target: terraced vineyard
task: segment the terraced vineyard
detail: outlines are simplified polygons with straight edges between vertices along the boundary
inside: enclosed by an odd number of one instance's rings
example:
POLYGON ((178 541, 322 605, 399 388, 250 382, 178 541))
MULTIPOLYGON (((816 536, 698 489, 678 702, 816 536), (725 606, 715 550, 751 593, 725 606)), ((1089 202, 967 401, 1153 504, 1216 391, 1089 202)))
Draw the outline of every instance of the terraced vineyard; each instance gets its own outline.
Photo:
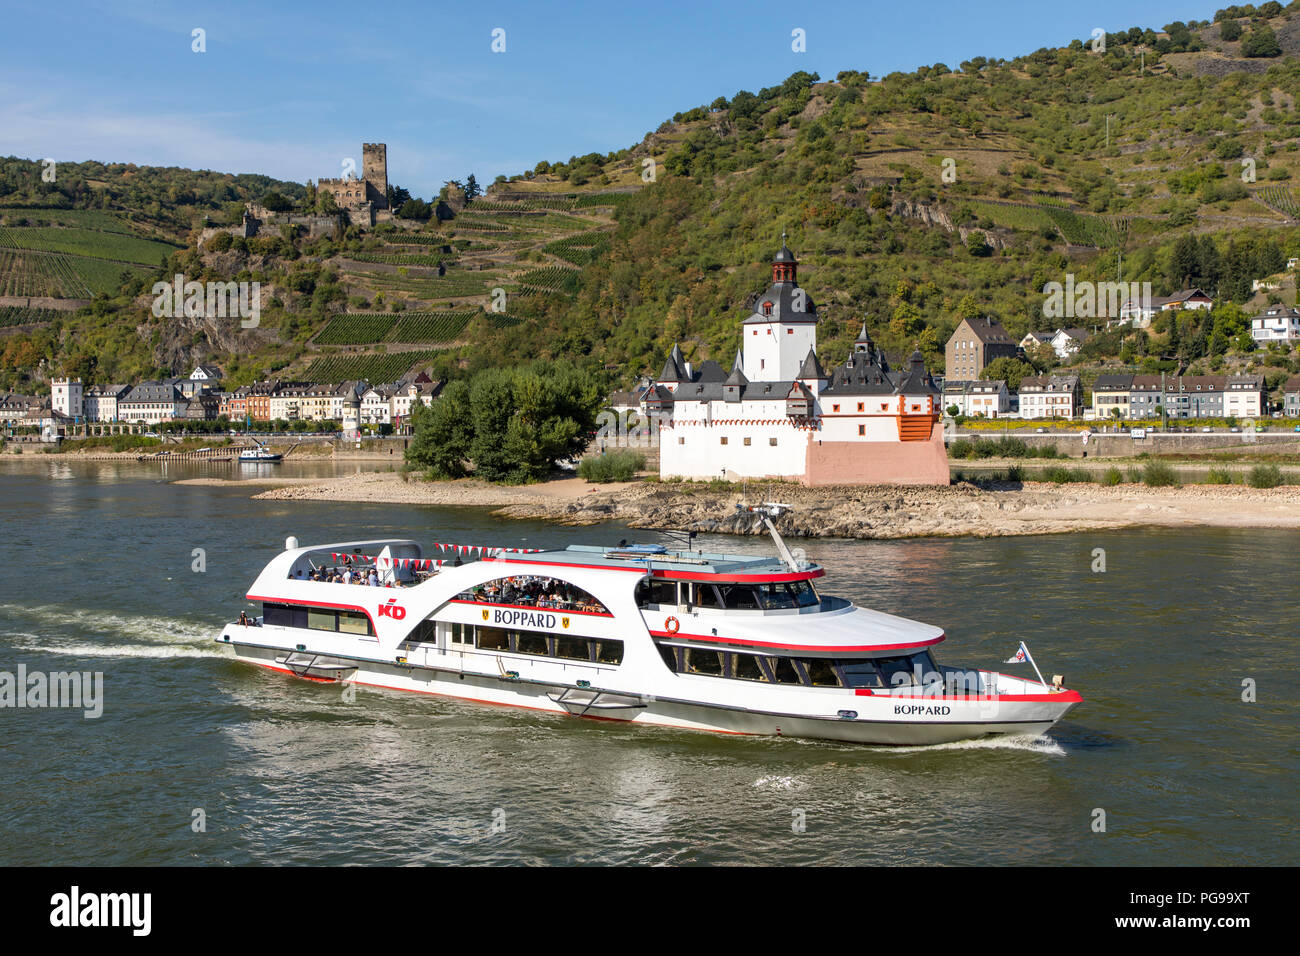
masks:
POLYGON ((319 345, 359 345, 376 343, 382 340, 393 328, 397 320, 397 316, 369 313, 339 315, 334 318, 315 337, 314 342, 319 345))
POLYGON ((517 281, 521 286, 551 292, 556 291, 570 293, 577 291, 577 282, 578 270, 561 267, 547 267, 527 272, 518 277, 517 281))
POLYGON ((1289 188, 1280 186, 1265 186, 1256 191, 1256 196, 1268 206, 1292 219, 1300 220, 1300 206, 1289 188))
POLYGON ((18 325, 37 324, 51 321, 68 313, 57 310, 47 309, 33 309, 18 307, 0 307, 0 327, 10 327, 18 325))
POLYGON ((544 251, 580 267, 587 265, 601 254, 608 246, 608 241, 604 233, 596 232, 589 232, 554 241, 542 247, 544 251))
POLYGON ((1057 224, 1045 209, 1031 206, 1007 205, 976 201, 968 204, 976 214, 1000 227, 1038 232, 1045 230, 1056 230, 1057 224))
POLYGON ((90 260, 72 260, 68 257, 55 254, 12 249, 4 246, 2 230, 0 233, 0 296, 44 296, 62 298, 89 298, 96 290, 76 266, 90 260))
POLYGON ((368 290, 389 293, 401 293, 421 299, 432 300, 469 296, 485 295, 487 289, 486 283, 495 280, 495 274, 487 272, 470 274, 466 273, 453 273, 440 277, 436 275, 411 275, 360 271, 344 273, 346 277, 363 284, 368 290))
POLYGON ((437 354, 437 351, 409 351, 381 355, 359 356, 326 356, 313 361, 302 374, 305 380, 319 382, 335 382, 362 380, 374 383, 393 382, 403 377, 413 366, 424 363, 437 354))
POLYGON ((477 310, 407 313, 399 319, 392 335, 392 341, 414 343, 454 341, 463 332, 475 315, 479 314, 477 310))
POLYGON ((446 261, 447 255, 438 255, 407 253, 391 253, 357 252, 348 254, 348 258, 360 262, 378 264, 436 267, 446 261))
POLYGON ((1079 214, 1062 207, 1044 206, 1044 211, 1060 229, 1067 242, 1074 245, 1100 247, 1114 244, 1114 232, 1110 224, 1098 218, 1079 214))
POLYGON ((447 237, 443 235, 434 233, 399 233, 395 234, 389 233, 384 236, 387 242, 394 245, 406 245, 411 244, 441 246, 449 245, 447 237))
POLYGON ((180 247, 120 233, 112 233, 75 227, 43 226, 7 228, 7 244, 14 248, 61 253, 78 256, 146 265, 155 267, 180 247))

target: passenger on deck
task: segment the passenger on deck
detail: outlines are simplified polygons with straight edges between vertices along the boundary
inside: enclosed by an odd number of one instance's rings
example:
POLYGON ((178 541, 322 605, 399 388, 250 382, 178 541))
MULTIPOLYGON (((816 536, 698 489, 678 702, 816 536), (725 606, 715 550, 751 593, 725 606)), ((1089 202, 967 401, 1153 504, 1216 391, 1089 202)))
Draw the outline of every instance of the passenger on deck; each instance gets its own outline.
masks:
POLYGON ((247 616, 246 612, 241 610, 238 623, 242 626, 246 627, 250 625, 250 622, 247 616))

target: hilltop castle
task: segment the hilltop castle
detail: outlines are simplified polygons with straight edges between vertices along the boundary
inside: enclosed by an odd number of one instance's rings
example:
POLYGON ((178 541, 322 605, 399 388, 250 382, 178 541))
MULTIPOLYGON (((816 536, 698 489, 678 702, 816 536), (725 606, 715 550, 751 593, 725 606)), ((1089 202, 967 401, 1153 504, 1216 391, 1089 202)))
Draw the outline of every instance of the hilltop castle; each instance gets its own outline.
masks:
POLYGON ((215 236, 224 233, 248 239, 258 236, 263 227, 286 225, 300 227, 309 238, 324 236, 340 238, 350 224, 370 228, 378 222, 391 220, 394 215, 388 204, 387 147, 382 143, 363 143, 362 177, 322 178, 316 185, 317 190, 333 196, 340 210, 329 214, 282 212, 274 212, 256 202, 246 202, 242 222, 236 226, 205 226, 200 232, 197 244, 200 251, 215 236))
POLYGON ((662 477, 710 478, 788 478, 809 485, 854 484, 949 484, 949 468, 939 420, 939 394, 919 352, 913 352, 906 368, 895 371, 868 335, 864 325, 845 364, 824 371, 816 352, 817 310, 810 296, 797 285, 797 262, 784 244, 772 262, 772 282, 741 325, 743 340, 730 372, 710 359, 693 369, 675 345, 658 379, 640 396, 643 409, 660 420, 660 473, 662 477))
POLYGON ((340 208, 347 211, 352 223, 373 226, 375 222, 390 217, 378 214, 389 210, 387 194, 388 190, 386 143, 363 143, 362 178, 321 178, 317 184, 318 191, 332 195, 340 208))

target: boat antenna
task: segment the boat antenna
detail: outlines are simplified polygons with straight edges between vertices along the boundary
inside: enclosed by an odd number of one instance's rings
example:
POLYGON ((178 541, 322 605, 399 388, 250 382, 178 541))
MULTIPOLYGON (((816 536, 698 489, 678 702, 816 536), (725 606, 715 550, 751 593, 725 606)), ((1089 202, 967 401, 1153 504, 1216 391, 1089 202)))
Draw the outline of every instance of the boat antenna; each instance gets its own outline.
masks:
POLYGON ((759 516, 759 524, 765 525, 783 562, 792 571, 797 572, 801 570, 799 563, 789 550, 771 519, 777 517, 788 511, 794 510, 790 505, 783 503, 766 502, 759 505, 753 505, 747 506, 740 503, 736 504, 737 513, 752 513, 759 516))

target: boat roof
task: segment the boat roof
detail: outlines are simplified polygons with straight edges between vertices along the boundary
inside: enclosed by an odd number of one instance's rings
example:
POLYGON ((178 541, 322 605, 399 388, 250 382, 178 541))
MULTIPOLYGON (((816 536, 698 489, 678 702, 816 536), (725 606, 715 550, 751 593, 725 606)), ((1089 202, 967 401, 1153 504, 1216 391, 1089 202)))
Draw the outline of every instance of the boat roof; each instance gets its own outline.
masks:
POLYGON ((726 580, 761 582, 804 580, 822 576, 825 570, 814 564, 804 563, 797 572, 792 571, 778 556, 749 555, 687 550, 671 550, 658 545, 624 545, 613 547, 571 545, 565 548, 522 555, 506 554, 497 559, 513 563, 566 565, 579 567, 633 570, 664 578, 698 580, 714 577, 726 580))

